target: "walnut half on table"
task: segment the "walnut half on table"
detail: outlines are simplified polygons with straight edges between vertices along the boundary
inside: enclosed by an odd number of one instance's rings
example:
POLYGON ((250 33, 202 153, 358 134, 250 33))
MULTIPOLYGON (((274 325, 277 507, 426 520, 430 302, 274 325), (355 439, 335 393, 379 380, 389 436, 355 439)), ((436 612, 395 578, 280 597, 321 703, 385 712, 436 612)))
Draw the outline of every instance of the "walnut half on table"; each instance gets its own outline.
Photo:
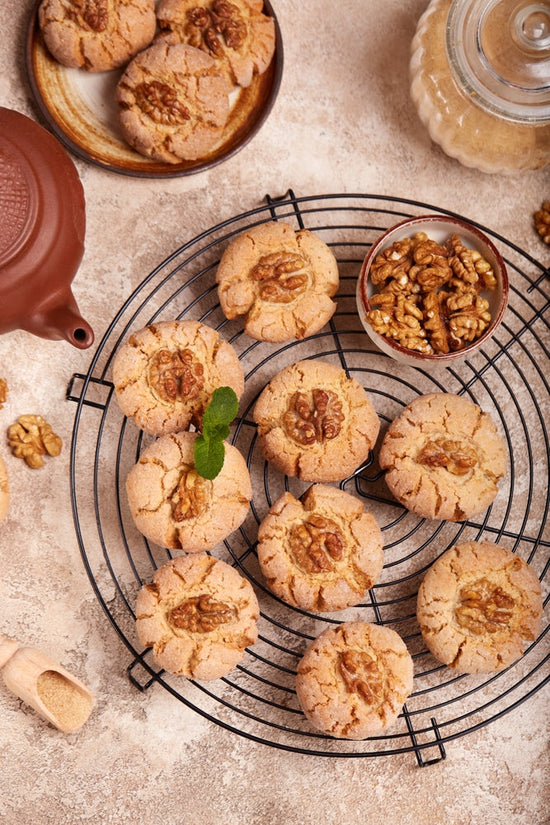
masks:
POLYGON ((3 406, 7 400, 8 394, 8 385, 6 379, 0 377, 0 410, 3 406))
POLYGON ((8 428, 8 441, 14 456, 23 458, 29 467, 33 469, 38 469, 44 466, 43 455, 58 456, 62 448, 62 439, 54 433, 51 426, 40 415, 21 415, 17 421, 8 428))
POLYGON ((541 205, 540 209, 534 213, 534 224, 537 232, 543 242, 550 245, 550 200, 545 200, 541 205))

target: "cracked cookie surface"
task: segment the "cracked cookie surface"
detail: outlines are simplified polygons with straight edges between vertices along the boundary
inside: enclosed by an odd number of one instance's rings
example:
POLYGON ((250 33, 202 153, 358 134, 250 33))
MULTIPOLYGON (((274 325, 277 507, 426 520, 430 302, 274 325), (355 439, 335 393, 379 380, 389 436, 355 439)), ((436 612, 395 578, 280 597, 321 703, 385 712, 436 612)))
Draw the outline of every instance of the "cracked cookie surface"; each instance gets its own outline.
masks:
POLYGON ((171 45, 163 42, 157 42, 142 51, 131 60, 117 85, 115 96, 119 109, 119 122, 124 138, 138 153, 159 161, 173 164, 206 157, 216 146, 222 136, 229 114, 229 98, 226 82, 215 62, 211 57, 198 49, 180 43, 171 45))
POLYGON ((395 498, 409 510, 425 518, 453 521, 461 521, 482 513, 494 500, 498 491, 498 482, 506 473, 506 446, 491 416, 467 398, 448 393, 435 393, 418 397, 391 423, 383 439, 379 454, 380 467, 385 471, 386 483, 395 498))
POLYGON ((274 503, 260 525, 258 533, 258 559, 269 589, 288 604, 305 610, 320 611, 335 611, 358 604, 379 577, 382 570, 384 560, 382 534, 374 516, 366 511, 359 499, 342 490, 318 483, 309 488, 299 501, 287 491, 274 503))
POLYGON ((124 415, 132 417, 137 427, 152 435, 161 435, 186 429, 192 424, 200 428, 204 411, 217 387, 230 386, 240 398, 244 388, 244 373, 235 350, 210 327, 195 321, 166 321, 153 324, 133 333, 126 344, 118 350, 113 363, 113 381, 118 402, 124 415))
POLYGON ((288 223, 273 221, 249 228, 236 237, 224 251, 217 272, 218 293, 222 309, 228 320, 243 316, 245 333, 254 339, 280 343, 295 339, 302 339, 315 333, 327 323, 335 312, 336 304, 332 299, 338 289, 339 275, 337 262, 330 248, 313 233, 304 229, 295 232, 288 223))
POLYGON ((417 604, 417 617, 424 640, 429 649, 438 660, 459 672, 470 673, 486 673, 500 671, 521 657, 527 643, 536 639, 540 629, 542 610, 541 585, 535 573, 524 560, 502 546, 487 542, 465 542, 446 551, 430 568, 419 588, 417 604))
POLYGON ((138 595, 136 605, 136 629, 140 642, 146 647, 152 647, 154 660, 161 667, 172 673, 199 680, 213 680, 225 675, 241 661, 247 647, 255 643, 258 637, 257 622, 259 611, 257 599, 250 583, 231 566, 206 554, 195 556, 182 556, 170 561, 155 572, 153 582, 142 587, 138 595))
POLYGON ((263 0, 166 0, 160 0, 157 9, 157 16, 161 32, 159 37, 171 42, 181 42, 200 49, 216 60, 231 86, 235 84, 247 88, 256 74, 262 74, 270 65, 275 49, 275 27, 273 18, 263 13, 263 0))
POLYGON ((323 732, 339 738, 361 739, 384 732, 394 724, 406 700, 413 688, 413 662, 405 644, 399 635, 390 628, 359 621, 343 623, 335 628, 329 628, 321 633, 310 646, 298 664, 296 690, 300 706, 311 723, 323 732))
POLYGON ((250 476, 244 459, 238 449, 226 442, 224 464, 219 474, 211 481, 198 475, 194 465, 194 442, 199 434, 190 432, 181 432, 160 437, 143 451, 128 475, 126 485, 129 507, 136 527, 149 540, 161 546, 193 553, 211 550, 241 525, 247 515, 252 495, 250 476))
POLYGON ((102 72, 123 66, 136 54, 150 44, 154 37, 157 25, 154 0, 42 0, 38 12, 38 20, 47 48, 55 59, 64 66, 83 69, 90 72, 102 72))
POLYGON ((319 482, 341 481, 351 475, 367 458, 377 439, 380 424, 376 411, 364 388, 341 368, 326 361, 311 360, 298 362, 285 368, 271 379, 259 396, 253 412, 253 418, 258 427, 259 444, 265 458, 279 471, 289 476, 295 476, 304 481, 319 482))

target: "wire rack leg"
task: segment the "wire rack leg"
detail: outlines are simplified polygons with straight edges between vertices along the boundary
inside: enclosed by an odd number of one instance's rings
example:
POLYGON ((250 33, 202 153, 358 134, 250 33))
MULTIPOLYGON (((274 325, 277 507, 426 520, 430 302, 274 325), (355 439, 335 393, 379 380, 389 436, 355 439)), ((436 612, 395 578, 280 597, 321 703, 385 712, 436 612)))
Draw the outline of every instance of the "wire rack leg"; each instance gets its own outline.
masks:
MULTIPOLYGON (((419 743, 419 734, 414 729, 411 717, 405 705, 403 708, 403 712, 417 761, 419 767, 424 767, 438 762, 446 758, 446 752, 435 717, 431 717, 431 725, 430 734, 433 734, 433 738, 426 742, 419 743), (424 751, 431 748, 437 748, 439 755, 429 758, 424 758, 424 751)), ((427 733, 424 729, 423 734, 427 733)))

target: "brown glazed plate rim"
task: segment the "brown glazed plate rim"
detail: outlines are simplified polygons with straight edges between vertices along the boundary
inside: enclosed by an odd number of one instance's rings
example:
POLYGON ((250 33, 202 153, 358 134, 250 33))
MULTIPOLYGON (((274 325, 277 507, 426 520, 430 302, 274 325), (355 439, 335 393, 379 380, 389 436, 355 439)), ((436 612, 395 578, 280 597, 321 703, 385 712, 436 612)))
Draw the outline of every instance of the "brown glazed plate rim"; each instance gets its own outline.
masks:
POLYGON ((269 115, 277 97, 282 77, 283 51, 281 32, 270 2, 264 0, 264 12, 274 19, 276 36, 275 52, 269 68, 262 75, 255 75, 250 86, 239 91, 232 103, 230 116, 221 140, 212 152, 200 159, 173 164, 159 162, 141 155, 126 143, 119 129, 114 91, 123 69, 100 73, 88 73, 83 70, 64 67, 52 58, 45 46, 38 24, 38 10, 41 0, 37 0, 28 29, 26 43, 26 69, 32 93, 49 129, 70 152, 88 162, 116 173, 135 177, 156 178, 180 177, 205 171, 230 158, 244 147, 257 133, 269 115))

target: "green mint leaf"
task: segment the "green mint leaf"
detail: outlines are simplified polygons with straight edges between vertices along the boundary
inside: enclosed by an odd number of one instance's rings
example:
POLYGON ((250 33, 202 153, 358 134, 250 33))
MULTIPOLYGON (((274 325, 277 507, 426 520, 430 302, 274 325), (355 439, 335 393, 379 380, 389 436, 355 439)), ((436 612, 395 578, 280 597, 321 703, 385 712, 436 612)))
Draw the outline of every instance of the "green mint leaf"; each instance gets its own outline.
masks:
POLYGON ((195 439, 194 448, 194 453, 195 467, 197 471, 203 478, 211 480, 215 478, 219 473, 223 466, 225 455, 225 448, 224 441, 219 439, 212 439, 200 435, 195 439))
POLYGON ((217 436, 221 431, 225 432, 225 439, 229 434, 229 426, 238 413, 238 399, 236 394, 232 388, 224 386, 214 390, 209 403, 204 413, 203 420, 203 433, 217 436))
POLYGON ((218 475, 223 466, 225 455, 225 447, 224 442, 230 433, 230 425, 238 412, 238 397, 232 388, 225 386, 216 389, 213 393, 210 402, 206 408, 203 417, 202 433, 195 439, 194 450, 195 467, 198 473, 204 478, 212 480, 218 475))

